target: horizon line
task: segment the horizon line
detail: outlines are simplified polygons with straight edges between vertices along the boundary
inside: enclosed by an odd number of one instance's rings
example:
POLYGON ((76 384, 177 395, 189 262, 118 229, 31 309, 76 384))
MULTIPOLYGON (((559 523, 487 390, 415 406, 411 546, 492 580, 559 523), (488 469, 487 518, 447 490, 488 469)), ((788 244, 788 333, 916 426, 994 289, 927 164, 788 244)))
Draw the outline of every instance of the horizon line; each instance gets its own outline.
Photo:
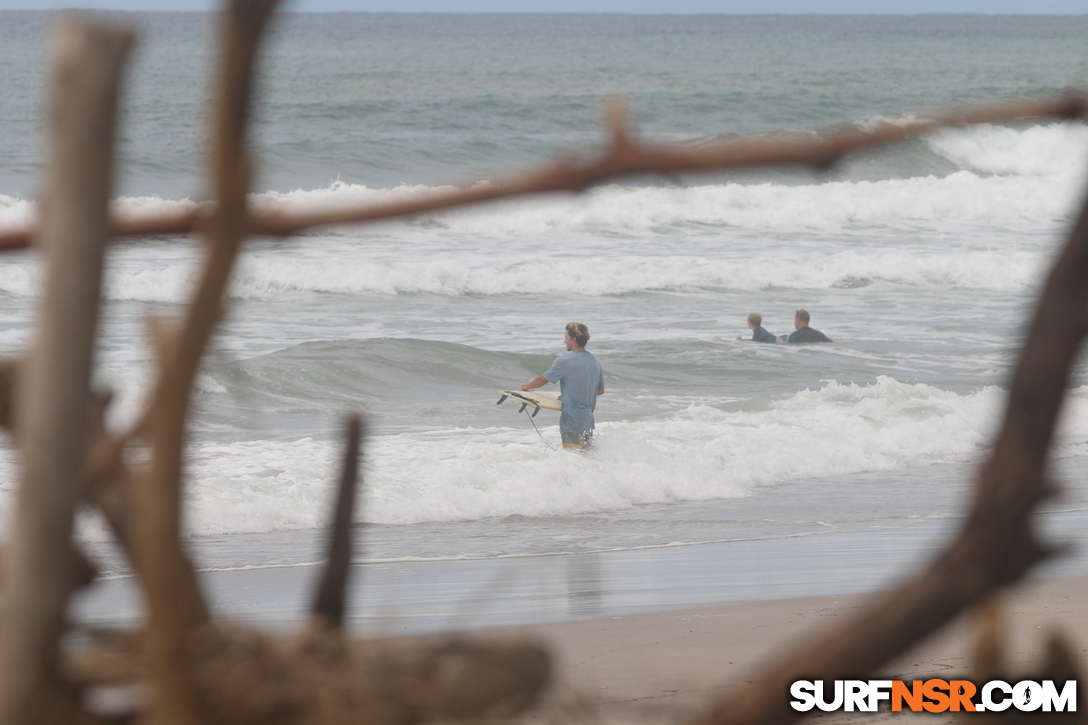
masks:
MULTIPOLYGON (((341 14, 364 15, 453 15, 461 16, 478 15, 558 16, 562 15, 599 16, 682 17, 711 16, 761 17, 1016 17, 1088 17, 1088 12, 1043 11, 1021 12, 946 11, 930 10, 919 12, 893 12, 801 11, 741 12, 717 11, 664 12, 644 11, 590 11, 568 10, 551 11, 529 10, 388 10, 300 9, 282 8, 281 13, 299 15, 324 15, 341 14)), ((72 11, 96 11, 116 13, 181 14, 214 14, 222 11, 218 9, 111 8, 107 7, 74 6, 50 8, 32 7, 0 7, 0 12, 53 13, 72 11)))

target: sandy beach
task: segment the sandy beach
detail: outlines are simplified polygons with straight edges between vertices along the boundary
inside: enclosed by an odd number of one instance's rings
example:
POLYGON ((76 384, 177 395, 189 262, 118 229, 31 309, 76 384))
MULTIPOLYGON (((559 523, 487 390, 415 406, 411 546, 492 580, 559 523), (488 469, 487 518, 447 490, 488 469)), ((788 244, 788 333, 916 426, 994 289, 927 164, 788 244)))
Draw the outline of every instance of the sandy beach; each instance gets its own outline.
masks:
MULTIPOLYGON (((829 626, 838 626, 861 614, 885 584, 897 580, 935 546, 909 547, 911 536, 901 534, 896 538, 871 535, 843 541, 835 537, 762 542, 750 552, 736 543, 585 555, 475 561, 407 562, 355 566, 347 625, 358 636, 432 635, 437 632, 465 632, 474 637, 522 635, 541 640, 554 655, 554 683, 537 718, 552 719, 575 703, 588 706, 604 721, 673 721, 740 686, 779 654, 829 626), (867 571, 854 579, 854 592, 798 597, 787 593, 847 588, 849 571, 867 571), (822 546, 848 547, 851 556, 837 558, 822 546)), ((1041 660, 1051 631, 1065 632, 1080 654, 1088 638, 1088 575, 1045 576, 1022 583, 1004 596, 1009 671, 1026 673, 1041 660)), ((317 567, 294 566, 203 572, 202 581, 219 616, 286 632, 303 621, 317 567)), ((970 674, 971 620, 963 619, 883 668, 879 674, 892 680, 970 674)), ((138 619, 140 607, 129 576, 102 581, 75 607, 78 620, 97 625, 131 625, 138 619)), ((819 714, 820 722, 883 718, 889 714, 819 714)), ((1081 569, 1084 563, 1075 558, 1049 565, 1050 573, 1081 569)))
MULTIPOLYGON (((728 695, 782 652, 828 627, 841 625, 862 614, 874 595, 845 595, 734 603, 687 610, 607 617, 513 629, 543 639, 556 657, 558 675, 553 697, 585 697, 607 720, 673 719, 696 711, 710 699, 728 695)), ((1043 658, 1048 636, 1060 631, 1083 657, 1088 638, 1088 576, 1032 580, 1014 588, 1002 598, 1007 624, 1007 665, 1012 673, 1029 673, 1043 658)), ((973 622, 965 617, 881 669, 880 675, 892 679, 969 676, 973 622)), ((819 722, 871 721, 893 716, 889 713, 818 714, 819 722)), ((924 715, 929 723, 946 716, 924 715)))

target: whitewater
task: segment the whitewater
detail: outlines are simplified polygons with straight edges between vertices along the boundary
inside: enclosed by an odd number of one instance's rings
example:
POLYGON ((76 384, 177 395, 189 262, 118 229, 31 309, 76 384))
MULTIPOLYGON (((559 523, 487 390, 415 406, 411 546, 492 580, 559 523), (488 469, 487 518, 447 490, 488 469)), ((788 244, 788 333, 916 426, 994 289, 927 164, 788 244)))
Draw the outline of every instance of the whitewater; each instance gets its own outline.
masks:
MULTIPOLYGON (((230 311, 198 381, 188 463, 185 528, 205 567, 220 568, 311 563, 316 556, 306 545, 327 522, 345 412, 362 411, 369 421, 359 522, 368 524, 367 561, 526 556, 911 529, 942 535, 965 510, 973 466, 984 456, 1002 415, 1004 390, 1042 277, 1085 191, 1088 126, 1078 121, 952 129, 854 156, 824 174, 793 168, 615 181, 578 195, 553 194, 375 224, 309 231, 295 240, 252 240, 230 284, 230 311), (597 448, 585 457, 558 451, 558 416, 544 411, 532 422, 512 405, 495 406, 499 390, 527 383, 562 352, 563 326, 572 319, 588 324, 608 389, 597 405, 597 448), (835 343, 821 346, 774 346, 735 341, 753 310, 775 334, 789 333, 798 307, 835 343)), ((1085 75, 1084 18, 920 17, 761 18, 379 15, 287 16, 271 43, 253 130, 260 174, 250 202, 269 211, 309 211, 441 193, 453 184, 493 184, 503 173, 567 153, 597 152, 596 108, 604 94, 623 93, 646 137, 694 145, 740 133, 810 133, 832 124, 907 125, 925 117, 922 108, 994 96, 1054 91, 1085 75)), ((201 203, 202 109, 212 43, 203 15, 152 13, 129 16, 145 32, 126 100, 117 212, 135 216, 177 212, 201 203)), ((119 243, 108 255, 97 382, 116 391, 110 424, 129 425, 142 408, 155 373, 145 334, 149 316, 178 317, 200 271, 200 246, 183 237, 119 243)), ((48 22, 43 13, 0 12, 6 72, 0 86, 0 230, 34 222, 42 167, 39 114, 48 22)), ((0 353, 18 355, 31 341, 42 270, 34 253, 17 253, 0 264, 0 353)), ((1079 366, 1055 451, 1063 471, 1082 472, 1088 461, 1088 380, 1079 366)), ((10 512, 17 472, 10 442, 0 454, 0 516, 10 512)), ((1049 515, 1068 522, 1088 501, 1088 490, 1075 484, 1049 515)), ((87 514, 79 535, 93 546, 108 539, 101 522, 87 514)), ((106 552, 106 573, 125 571, 126 563, 106 552)))

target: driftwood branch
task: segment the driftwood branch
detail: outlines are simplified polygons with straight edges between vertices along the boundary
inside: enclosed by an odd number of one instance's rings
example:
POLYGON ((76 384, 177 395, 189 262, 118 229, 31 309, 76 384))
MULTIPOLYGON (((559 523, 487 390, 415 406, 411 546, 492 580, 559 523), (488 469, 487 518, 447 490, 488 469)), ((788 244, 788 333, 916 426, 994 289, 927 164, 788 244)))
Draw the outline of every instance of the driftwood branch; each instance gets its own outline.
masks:
POLYGON ((329 542, 329 554, 311 611, 314 616, 322 619, 326 627, 341 628, 345 603, 345 592, 349 576, 352 551, 352 521, 355 507, 361 440, 363 433, 363 424, 360 415, 351 415, 348 420, 346 429, 345 456, 334 510, 329 542))
POLYGON ((148 604, 147 641, 151 679, 156 695, 151 710, 151 721, 159 723, 194 723, 199 720, 191 639, 196 631, 209 623, 210 617, 193 569, 180 545, 182 489, 186 432, 192 387, 210 339, 221 316, 223 299, 239 248, 249 230, 246 205, 250 175, 244 133, 252 87, 253 69, 261 36, 277 0, 232 0, 223 18, 224 56, 212 131, 212 182, 219 205, 205 227, 209 252, 198 287, 185 318, 177 332, 159 326, 160 377, 149 408, 146 431, 152 447, 151 464, 135 488, 136 512, 134 527, 139 569, 148 604))
MULTIPOLYGON (((92 442, 89 447, 83 470, 83 489, 84 503, 98 507, 112 531, 132 559, 134 550, 128 529, 131 475, 128 465, 124 462, 124 448, 131 438, 112 435, 107 429, 105 419, 107 410, 113 395, 108 392, 93 392, 89 421, 92 442)), ((16 380, 19 370, 26 366, 24 360, 13 358, 0 358, 0 427, 14 437, 16 380)))
POLYGON ((929 114, 929 120, 908 126, 889 126, 873 131, 827 129, 814 134, 807 133, 769 139, 749 138, 692 147, 640 142, 630 134, 619 106, 612 104, 606 108, 606 118, 611 134, 611 144, 602 156, 586 161, 576 158, 561 159, 542 168, 447 193, 437 193, 416 199, 344 210, 298 214, 263 214, 253 232, 271 236, 287 236, 318 227, 380 220, 458 207, 523 195, 551 192, 578 192, 607 180, 637 174, 655 173, 666 175, 759 166, 796 164, 825 169, 850 152, 920 135, 939 129, 972 124, 1077 117, 1088 111, 1088 99, 1079 94, 1071 93, 1050 98, 1009 100, 976 107, 967 106, 929 114))
POLYGON ((110 236, 108 209, 111 194, 115 119, 120 73, 133 37, 131 31, 88 19, 63 19, 56 28, 49 126, 50 157, 41 238, 46 261, 45 285, 37 340, 18 379, 15 427, 20 448, 22 475, 9 542, 5 550, 5 582, 0 637, 0 724, 17 725, 53 720, 64 703, 62 682, 57 671, 58 643, 67 599, 79 582, 80 559, 72 542, 73 516, 81 494, 80 479, 90 435, 91 382, 104 251, 110 236))
MULTIPOLYGON (((537 168, 497 177, 486 183, 462 184, 454 190, 437 192, 399 201, 367 204, 342 209, 301 213, 251 211, 249 229, 253 234, 270 237, 287 237, 320 227, 378 221, 444 210, 530 194, 581 191, 607 180, 642 173, 670 174, 789 164, 825 169, 852 152, 923 135, 936 130, 978 124, 1082 118, 1088 110, 1088 96, 1073 91, 1039 98, 1017 98, 914 113, 925 120, 905 125, 887 125, 871 131, 837 127, 811 133, 742 138, 716 143, 687 146, 639 142, 628 130, 616 103, 607 108, 606 120, 611 136, 609 148, 597 158, 564 158, 537 168)), ((214 204, 209 203, 188 210, 151 217, 131 218, 117 215, 112 222, 115 238, 189 234, 199 229, 216 213, 214 204)), ((36 232, 26 229, 0 233, 0 252, 29 247, 36 232)))
POLYGON ((993 453, 978 475, 973 508, 960 534, 921 576, 906 581, 874 603, 862 619, 844 627, 832 628, 769 668, 738 696, 718 702, 695 723, 702 725, 789 723, 801 716, 789 707, 789 683, 816 675, 827 680, 864 676, 939 629, 964 611, 1022 577, 1033 566, 1052 552, 1036 537, 1032 519, 1039 502, 1055 491, 1046 478, 1047 456, 1076 355, 1088 330, 1088 206, 1087 199, 1062 251, 1049 274, 1014 374, 1003 422, 993 453))

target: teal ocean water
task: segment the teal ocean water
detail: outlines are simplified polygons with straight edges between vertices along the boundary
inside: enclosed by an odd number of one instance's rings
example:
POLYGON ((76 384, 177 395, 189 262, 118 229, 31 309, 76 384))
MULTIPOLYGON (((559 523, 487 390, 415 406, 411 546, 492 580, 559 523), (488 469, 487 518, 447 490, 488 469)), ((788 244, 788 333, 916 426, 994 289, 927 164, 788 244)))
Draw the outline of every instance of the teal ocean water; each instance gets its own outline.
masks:
MULTIPOLYGON (((790 168, 616 181, 577 196, 552 195, 374 225, 338 228, 250 246, 231 285, 230 314, 199 382, 186 525, 203 566, 222 569, 308 563, 318 558, 309 542, 326 521, 344 411, 361 409, 371 420, 360 523, 369 523, 364 561, 480 559, 808 538, 867 567, 863 535, 903 536, 926 550, 955 526, 967 496, 971 465, 984 455, 1001 410, 1003 392, 1040 279, 1085 190, 1088 129, 1081 121, 956 129, 854 156, 823 174, 790 168), (495 407, 499 389, 529 381, 562 352, 563 325, 585 321, 606 376, 595 452, 584 457, 557 452, 557 414, 536 417, 541 436, 512 405, 495 407), (800 306, 834 345, 770 346, 735 342, 752 310, 773 333, 787 333, 800 306)), ((693 145, 744 133, 778 134, 843 124, 870 128, 924 119, 926 108, 997 96, 1050 92, 1088 76, 1088 17, 886 16, 882 17, 436 15, 346 14, 282 16, 266 49, 255 112, 256 206, 300 210, 425 194, 446 184, 478 181, 568 152, 591 153, 600 147, 599 112, 603 97, 623 97, 644 137, 693 145)), ((126 16, 142 33, 125 90, 116 205, 127 211, 170 211, 204 198, 205 106, 215 54, 210 16, 150 12, 126 16)), ((153 372, 144 334, 147 315, 178 315, 195 279, 198 247, 182 238, 126 243, 110 253, 98 380, 117 389, 116 425, 138 412, 153 372)), ((0 12, 0 228, 32 221, 42 177, 49 15, 0 12)), ((7 255, 0 266, 0 353, 16 354, 30 341, 41 273, 30 253, 7 255)), ((1057 453, 1062 471, 1077 473, 1088 461, 1088 387, 1082 367, 1077 374, 1057 453)), ((1068 496, 1050 504, 1047 526, 1075 533, 1088 495, 1072 474, 1068 496)), ((759 565, 781 593, 816 586, 774 555, 759 565)), ((10 450, 0 458, 0 513, 10 510, 14 469, 10 450)), ((81 536, 101 542, 101 526, 88 518, 81 536)), ((821 579, 826 586, 850 586, 844 570, 821 579)), ((126 564, 107 553, 106 571, 122 573, 126 564)))

